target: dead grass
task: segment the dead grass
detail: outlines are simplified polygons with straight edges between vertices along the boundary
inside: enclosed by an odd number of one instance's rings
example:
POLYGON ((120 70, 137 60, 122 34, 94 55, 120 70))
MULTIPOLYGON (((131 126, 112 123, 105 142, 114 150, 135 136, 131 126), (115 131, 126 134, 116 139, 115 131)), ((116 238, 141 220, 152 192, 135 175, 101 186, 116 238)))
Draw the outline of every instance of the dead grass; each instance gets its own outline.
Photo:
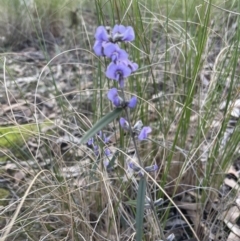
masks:
POLYGON ((82 7, 82 1, 74 1, 68 0, 60 1, 52 0, 54 1, 28 0, 15 0, 11 1, 3 0, 0 7, 1 18, 0 23, 0 48, 10 48, 14 50, 20 50, 27 47, 39 47, 43 49, 47 46, 44 45, 57 43, 61 38, 65 36, 67 30, 74 20, 71 13, 77 13, 78 9, 82 7))

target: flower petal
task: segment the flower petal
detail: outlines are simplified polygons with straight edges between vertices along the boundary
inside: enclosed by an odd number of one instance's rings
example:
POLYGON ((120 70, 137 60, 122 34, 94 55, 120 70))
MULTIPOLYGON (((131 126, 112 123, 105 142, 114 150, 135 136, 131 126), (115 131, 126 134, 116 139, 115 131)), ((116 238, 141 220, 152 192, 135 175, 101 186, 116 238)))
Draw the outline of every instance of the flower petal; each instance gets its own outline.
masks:
POLYGON ((133 41, 135 38, 135 36, 133 28, 131 26, 127 26, 129 27, 126 27, 125 31, 122 33, 123 35, 122 41, 133 41))
POLYGON ((124 64, 120 62, 118 65, 118 70, 122 72, 123 77, 125 78, 129 76, 130 76, 131 72, 131 69, 127 66, 124 64))
POLYGON ((122 117, 121 117, 119 121, 120 123, 120 125, 123 129, 128 130, 129 130, 129 124, 127 120, 122 117))
POLYGON ((104 136, 104 143, 107 144, 110 142, 110 137, 106 137, 105 133, 104 136))
POLYGON ((115 63, 111 62, 108 66, 106 72, 106 74, 107 78, 116 80, 116 76, 115 76, 117 69, 117 65, 115 63))
POLYGON ((118 96, 118 92, 116 88, 113 88, 109 90, 107 95, 109 100, 112 101, 118 96))
POLYGON ((113 88, 109 90, 107 95, 109 100, 112 101, 113 104, 117 107, 119 107, 121 105, 122 101, 123 100, 119 97, 118 92, 116 88, 113 88))
POLYGON ((133 62, 128 59, 123 59, 125 60, 120 61, 127 66, 127 67, 131 69, 131 72, 135 72, 138 68, 138 64, 137 64, 133 62))
POLYGON ((92 146, 94 143, 94 141, 93 137, 89 139, 87 143, 88 146, 92 146))
POLYGON ((118 47, 117 45, 109 42, 110 43, 107 43, 103 46, 104 48, 103 52, 105 53, 103 54, 109 58, 111 58, 112 54, 116 51, 117 51, 117 47, 118 47))
POLYGON ((104 151, 104 152, 106 156, 110 156, 111 154, 111 152, 109 148, 106 148, 104 151))
POLYGON ((124 27, 126 26, 120 25, 115 25, 112 32, 113 35, 113 39, 115 39, 119 41, 133 41, 135 38, 135 36, 133 28, 130 26, 124 27))
POLYGON ((97 56, 103 56, 103 42, 101 41, 97 41, 99 40, 95 41, 93 48, 94 51, 97 56))
POLYGON ((128 58, 128 55, 126 51, 122 49, 118 48, 120 49, 117 49, 113 52, 111 57, 112 61, 116 63, 118 61, 124 60, 128 58))
POLYGON ((137 96, 136 98, 135 96, 131 98, 128 103, 128 107, 131 108, 135 108, 135 107, 137 104, 137 96))
POLYGON ((144 168, 146 172, 154 172, 158 170, 158 165, 154 164, 156 165, 148 166, 144 168))
POLYGON ((128 58, 128 54, 125 50, 121 49, 118 51, 119 56, 118 57, 119 60, 127 59, 128 58))
POLYGON ((120 79, 128 77, 131 73, 131 69, 124 64, 120 61, 116 64, 112 62, 108 65, 106 72, 106 76, 111 79, 119 81, 120 79))
POLYGON ((109 37, 106 29, 104 26, 100 26, 96 29, 95 38, 97 41, 109 41, 109 37))
POLYGON ((138 68, 138 64, 133 62, 132 61, 131 66, 132 72, 135 72, 138 68))
POLYGON ((113 35, 118 33, 122 34, 120 33, 124 33, 125 29, 126 29, 124 25, 115 25, 112 31, 112 33, 113 35))
POLYGON ((133 162, 129 162, 128 166, 136 172, 138 172, 142 169, 133 162))
POLYGON ((147 139, 149 133, 153 132, 152 131, 151 127, 147 126, 145 127, 143 127, 138 137, 139 140, 141 141, 147 139))
POLYGON ((97 157, 99 154, 99 147, 100 146, 97 145, 93 146, 94 152, 97 157))

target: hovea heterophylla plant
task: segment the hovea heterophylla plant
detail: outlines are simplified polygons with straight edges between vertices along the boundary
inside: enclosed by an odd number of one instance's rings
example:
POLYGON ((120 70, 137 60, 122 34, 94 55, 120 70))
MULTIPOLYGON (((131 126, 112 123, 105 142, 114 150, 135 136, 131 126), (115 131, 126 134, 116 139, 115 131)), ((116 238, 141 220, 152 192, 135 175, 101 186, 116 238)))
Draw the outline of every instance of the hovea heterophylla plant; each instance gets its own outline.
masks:
MULTIPOLYGON (((138 64, 130 60, 127 52, 123 49, 121 49, 121 42, 129 42, 135 40, 135 34, 133 29, 131 26, 115 25, 113 28, 109 27, 100 26, 96 29, 95 38, 93 49, 96 55, 110 60, 105 72, 106 77, 117 82, 118 88, 114 87, 108 90, 107 97, 111 102, 114 108, 114 110, 103 117, 89 130, 86 133, 82 138, 81 143, 87 142, 88 146, 92 148, 97 157, 100 149, 96 143, 95 139, 100 137, 101 140, 107 147, 109 138, 102 132, 102 129, 111 122, 115 120, 119 115, 125 113, 125 117, 120 117, 119 125, 125 132, 129 132, 134 144, 135 152, 137 157, 138 163, 130 162, 127 168, 131 170, 132 173, 136 173, 140 179, 138 186, 137 202, 136 209, 136 238, 138 241, 142 240, 142 235, 145 205, 145 199, 149 196, 145 176, 145 172, 154 172, 158 170, 158 166, 155 165, 144 167, 141 161, 141 158, 138 152, 137 141, 143 141, 148 139, 148 135, 152 132, 151 126, 144 126, 141 120, 137 121, 132 127, 129 112, 135 108, 138 102, 137 97, 133 96, 128 100, 126 99, 124 91, 125 83, 128 77, 138 70, 138 64)), ((104 157, 103 164, 106 169, 112 171, 112 167, 108 168, 112 155, 111 151, 108 147, 104 149, 104 157)), ((154 202, 152 201, 150 206, 150 207, 154 206, 154 202)))

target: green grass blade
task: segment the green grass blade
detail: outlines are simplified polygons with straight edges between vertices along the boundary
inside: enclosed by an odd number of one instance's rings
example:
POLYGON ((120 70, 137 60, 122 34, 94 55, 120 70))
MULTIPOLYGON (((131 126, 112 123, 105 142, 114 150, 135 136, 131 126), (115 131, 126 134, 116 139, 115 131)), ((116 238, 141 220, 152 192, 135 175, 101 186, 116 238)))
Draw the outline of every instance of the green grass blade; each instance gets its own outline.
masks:
POLYGON ((96 123, 95 123, 91 129, 87 131, 83 137, 81 139, 80 144, 84 144, 85 143, 92 137, 105 127, 106 125, 110 123, 119 116, 123 109, 121 108, 116 108, 111 112, 106 115, 96 123))
POLYGON ((136 218, 136 234, 137 232, 136 239, 138 241, 142 241, 143 228, 144 210, 145 198, 146 186, 146 182, 145 178, 141 178, 139 185, 137 197, 137 201, 136 218))

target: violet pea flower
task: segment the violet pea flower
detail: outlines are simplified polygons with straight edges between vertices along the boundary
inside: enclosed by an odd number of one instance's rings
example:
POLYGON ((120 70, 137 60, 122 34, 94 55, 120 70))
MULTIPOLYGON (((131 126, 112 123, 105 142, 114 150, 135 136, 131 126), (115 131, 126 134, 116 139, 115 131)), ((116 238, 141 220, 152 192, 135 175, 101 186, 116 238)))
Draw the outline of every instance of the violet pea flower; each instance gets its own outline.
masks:
POLYGON ((104 151, 104 152, 106 156, 103 161, 104 166, 108 172, 111 171, 113 171, 115 167, 115 165, 114 161, 112 157, 113 157, 113 153, 111 152, 109 148, 106 148, 104 151))
POLYGON ((149 166, 144 167, 145 171, 148 172, 154 172, 158 170, 158 165, 154 164, 155 165, 149 166))
POLYGON ((147 126, 146 126, 144 127, 143 127, 138 137, 139 140, 141 141, 147 139, 149 133, 153 132, 152 131, 151 127, 147 126))
POLYGON ((128 58, 128 55, 126 51, 122 49, 116 44, 110 43, 111 42, 104 44, 103 47, 103 52, 106 57, 111 58, 112 62, 116 63, 116 61, 121 60, 123 60, 128 58))
POLYGON ((94 145, 93 148, 95 155, 98 156, 99 154, 99 146, 98 145, 94 145))
POLYGON ((120 25, 115 25, 112 31, 113 36, 113 40, 114 42, 121 41, 133 41, 135 38, 135 36, 133 28, 130 26, 124 27, 126 26, 120 25))
POLYGON ((108 98, 113 104, 114 105, 117 107, 120 107, 123 101, 120 97, 119 98, 118 92, 116 88, 113 88, 109 90, 107 96, 108 98))
POLYGON ((131 161, 128 165, 133 171, 138 172, 142 169, 134 163, 132 162, 131 161))
POLYGON ((121 88, 125 87, 124 86, 124 78, 127 78, 131 73, 132 72, 130 68, 120 61, 116 62, 118 63, 111 62, 108 66, 106 72, 106 76, 110 79, 112 79, 118 81, 121 88))
POLYGON ((104 152, 107 157, 111 155, 111 152, 109 148, 106 148, 104 151, 104 152))
POLYGON ((137 97, 133 96, 135 97, 132 97, 129 101, 127 106, 130 108, 135 108, 135 107, 137 104, 137 97))
POLYGON ((120 126, 125 130, 129 130, 129 124, 127 120, 122 117, 121 117, 119 121, 120 122, 120 126))
POLYGON ((106 137, 106 134, 101 131, 99 131, 97 135, 102 139, 105 144, 108 144, 109 142, 109 137, 106 137))
POLYGON ((131 69, 131 72, 135 72, 138 68, 138 64, 130 61, 129 59, 123 59, 121 62, 127 66, 131 69))
POLYGON ((94 141, 93 137, 89 139, 87 143, 88 146, 93 146, 94 142, 94 141))

